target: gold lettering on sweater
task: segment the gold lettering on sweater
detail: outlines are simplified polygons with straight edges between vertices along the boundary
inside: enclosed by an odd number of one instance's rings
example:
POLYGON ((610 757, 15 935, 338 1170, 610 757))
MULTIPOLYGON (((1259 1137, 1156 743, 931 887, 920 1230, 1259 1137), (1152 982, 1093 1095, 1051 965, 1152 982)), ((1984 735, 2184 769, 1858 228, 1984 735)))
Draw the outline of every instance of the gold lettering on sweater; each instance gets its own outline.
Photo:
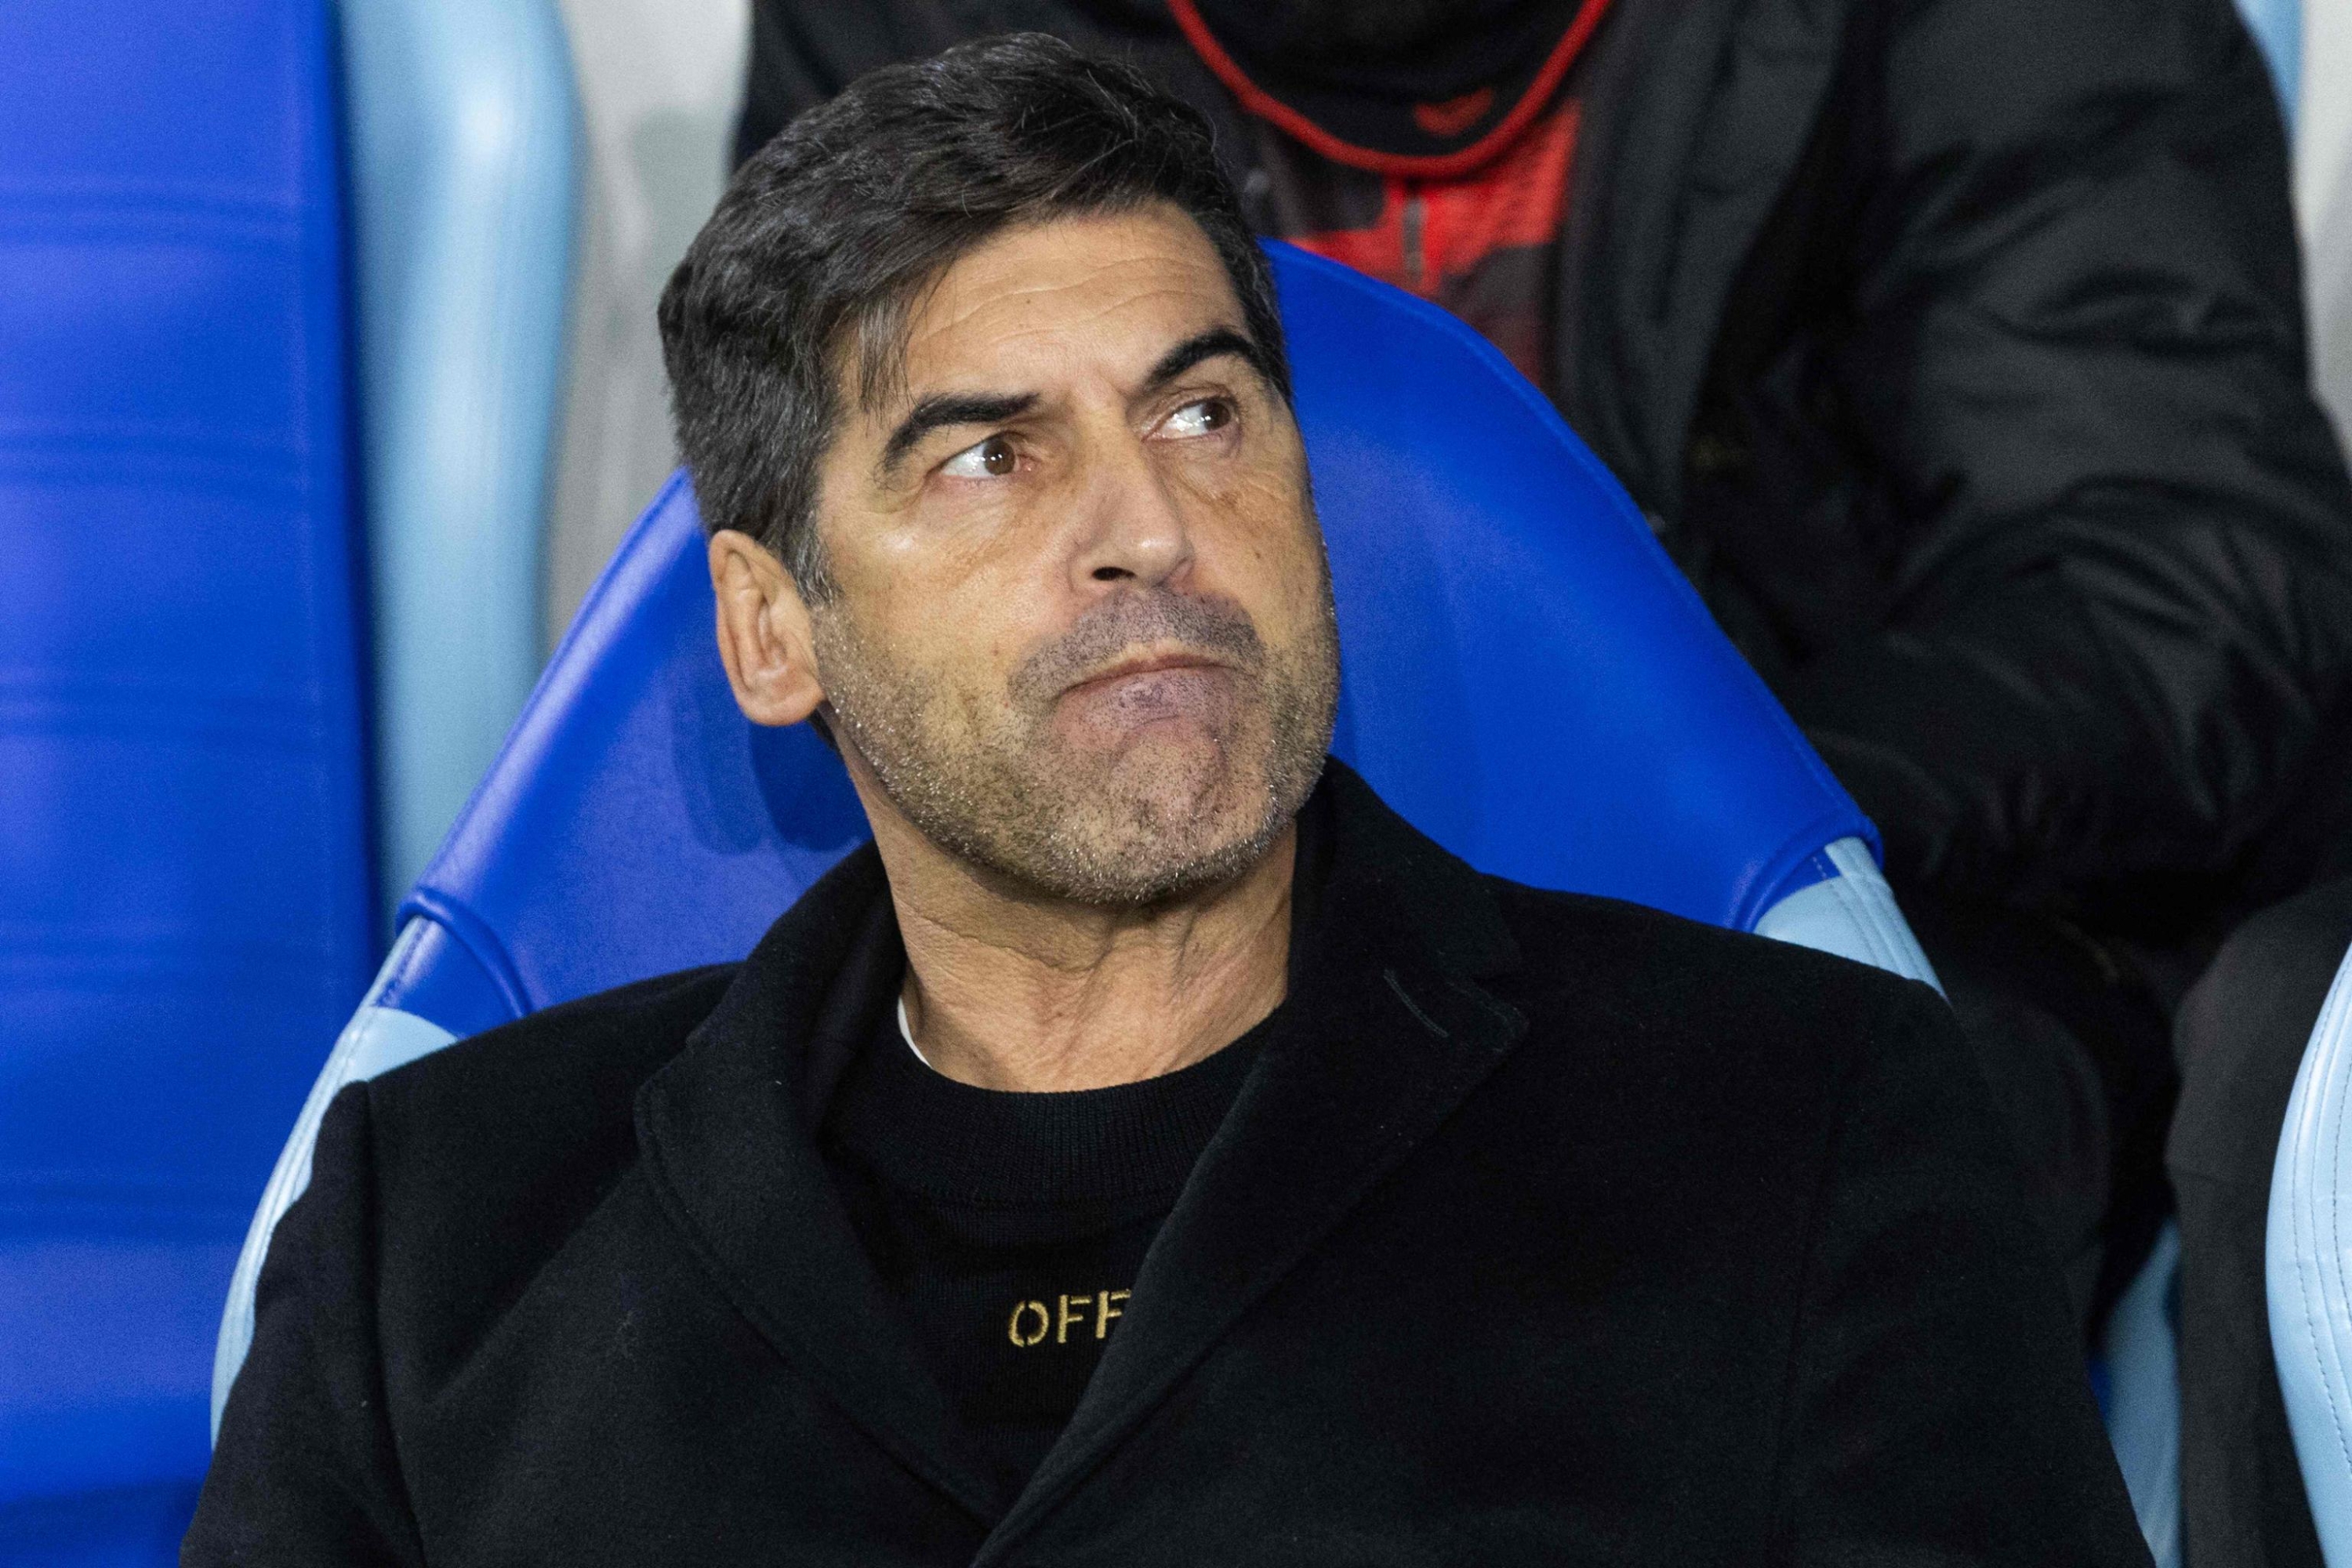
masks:
POLYGON ((1035 1345, 1044 1340, 1051 1327, 1050 1316, 1042 1301, 1023 1301, 1014 1308, 1009 1325, 1009 1338, 1016 1347, 1026 1348, 1035 1345), (1032 1312, 1035 1313, 1035 1328, 1034 1333, 1025 1331, 1026 1316, 1032 1312))
POLYGON ((1032 1300, 1016 1303, 1008 1321, 1007 1337, 1016 1348, 1031 1348, 1043 1343, 1050 1332, 1056 1345, 1067 1345, 1072 1329, 1078 1330, 1082 1339, 1091 1315, 1094 1340, 1106 1341, 1112 1322, 1124 1315, 1118 1304, 1131 1297, 1129 1289, 1106 1289, 1092 1293, 1059 1295, 1052 1308, 1045 1300, 1032 1300))

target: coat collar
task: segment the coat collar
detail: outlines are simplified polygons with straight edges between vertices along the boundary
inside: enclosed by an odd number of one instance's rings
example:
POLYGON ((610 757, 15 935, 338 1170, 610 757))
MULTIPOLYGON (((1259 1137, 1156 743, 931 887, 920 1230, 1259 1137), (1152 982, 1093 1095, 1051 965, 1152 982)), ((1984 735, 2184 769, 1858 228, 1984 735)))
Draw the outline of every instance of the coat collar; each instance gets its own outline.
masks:
POLYGON ((1299 952, 1283 1016, 1141 1268, 1120 1333, 1113 1338, 1070 1424, 977 1558, 993 1563, 1045 1518, 1222 1337, 1356 1206, 1370 1187, 1417 1147, 1524 1035, 1526 1020, 1477 983, 1517 965, 1518 949, 1482 878, 1396 816, 1353 773, 1334 763, 1325 785, 1331 833, 1330 867, 1299 952))
POLYGON ((1008 1512, 989 1482, 862 1251, 819 1153, 814 1127, 841 1072, 895 986, 903 961, 879 859, 869 845, 827 876, 771 930, 688 1047, 640 1092, 636 1121, 648 1173, 671 1218, 751 1324, 880 1445, 993 1529, 980 1560, 990 1562, 1041 1521, 1215 1343, 1435 1127, 1524 1034, 1525 1021, 1478 983, 1517 966, 1519 951, 1483 879, 1396 816, 1354 773, 1335 761, 1307 810, 1320 813, 1328 860, 1311 917, 1296 938, 1290 996, 1237 1100, 1144 1262, 1129 1312, 1066 1430, 1008 1512))

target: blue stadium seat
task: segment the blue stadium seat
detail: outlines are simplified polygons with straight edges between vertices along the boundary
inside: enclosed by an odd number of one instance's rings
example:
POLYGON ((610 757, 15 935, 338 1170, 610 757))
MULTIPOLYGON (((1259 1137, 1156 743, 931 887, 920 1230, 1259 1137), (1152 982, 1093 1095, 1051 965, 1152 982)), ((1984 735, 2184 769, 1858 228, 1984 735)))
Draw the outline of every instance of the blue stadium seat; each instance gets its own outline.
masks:
POLYGON ((424 864, 519 709, 539 665, 539 548, 569 273, 576 126, 569 58, 552 0, 215 0, 93 8, 35 0, 0 18, 0 1561, 171 1562, 200 1470, 218 1299, 289 1115, 379 952, 367 866, 373 783, 379 852, 399 888, 424 864), (360 733, 369 647, 355 557, 363 538, 373 586, 374 746, 360 733))
MULTIPOLYGON (((1346 684, 1336 745, 1404 815, 1478 865, 1532 882, 1626 897, 1699 919, 1800 940, 1930 979, 1866 847, 1872 830, 1715 626, 1620 489, 1533 389, 1475 334, 1444 313, 1346 269, 1278 245, 1273 247, 1340 616, 1346 684)), ((252 1282, 278 1216, 306 1184, 315 1125, 334 1091, 469 1034, 569 997, 682 966, 737 958, 819 873, 866 836, 864 819, 835 757, 808 729, 757 730, 737 711, 717 658, 700 528, 682 479, 653 503, 588 599, 483 786, 403 909, 407 922, 368 1000, 337 1042, 257 1215, 221 1333, 215 1409, 250 1342, 252 1282)))
POLYGON ((330 1032, 363 992, 374 957, 367 842, 337 137, 327 13, 318 0, 10 0, 0 7, 0 1556, 13 1561, 167 1561, 205 1464, 207 1352, 246 1220, 330 1032))
POLYGON ((2325 1002, 2305 1051, 2287 1110, 2272 1182, 2264 1256, 2270 1333, 2297 1457, 2325 1557, 2332 1568, 2352 1566, 2352 960, 2348 953, 2325 1002))

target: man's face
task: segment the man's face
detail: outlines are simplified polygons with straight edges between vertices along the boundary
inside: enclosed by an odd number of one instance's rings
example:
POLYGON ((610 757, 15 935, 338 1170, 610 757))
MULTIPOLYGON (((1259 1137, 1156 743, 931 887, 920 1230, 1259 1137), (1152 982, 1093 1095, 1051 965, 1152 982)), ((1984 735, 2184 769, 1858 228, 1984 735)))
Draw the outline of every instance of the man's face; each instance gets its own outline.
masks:
POLYGON ((1054 896, 1096 904, 1145 903, 1220 882, 1255 862, 1297 810, 1319 773, 1332 723, 1339 670, 1328 574, 1296 421, 1248 358, 1243 315, 1223 268, 1199 227, 1171 208, 1057 221, 1002 235, 955 263, 913 309, 901 382, 877 408, 861 408, 850 370, 844 373, 845 421, 821 468, 817 521, 835 593, 810 612, 817 674, 841 735, 898 811, 937 846, 1054 896))

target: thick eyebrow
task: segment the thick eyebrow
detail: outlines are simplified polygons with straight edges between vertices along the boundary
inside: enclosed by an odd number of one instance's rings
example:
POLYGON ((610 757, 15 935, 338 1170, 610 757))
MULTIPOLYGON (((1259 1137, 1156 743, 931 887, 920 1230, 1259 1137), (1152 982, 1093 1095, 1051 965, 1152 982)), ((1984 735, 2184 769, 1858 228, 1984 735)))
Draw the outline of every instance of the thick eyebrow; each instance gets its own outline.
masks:
MULTIPOLYGON (((1028 411, 1038 402, 1035 393, 1019 394, 939 395, 922 399, 892 431, 877 461, 877 472, 890 475, 917 445, 939 429, 961 426, 1004 423, 1028 411)), ((1197 333, 1169 349, 1147 374, 1140 390, 1147 395, 1158 391, 1207 360, 1228 354, 1242 358, 1262 376, 1269 375, 1265 356, 1258 345, 1237 329, 1221 325, 1197 333)))
POLYGON ((939 429, 959 426, 1001 423, 1016 417, 1036 405, 1037 395, 1032 394, 942 395, 923 398, 895 428, 886 443, 877 468, 884 475, 890 473, 919 443, 939 429))
POLYGON ((1265 355, 1258 345, 1241 331, 1228 325, 1205 330, 1177 344, 1163 354, 1146 377, 1141 390, 1146 394, 1158 391, 1206 360, 1228 354, 1241 358, 1263 377, 1271 380, 1265 355))

